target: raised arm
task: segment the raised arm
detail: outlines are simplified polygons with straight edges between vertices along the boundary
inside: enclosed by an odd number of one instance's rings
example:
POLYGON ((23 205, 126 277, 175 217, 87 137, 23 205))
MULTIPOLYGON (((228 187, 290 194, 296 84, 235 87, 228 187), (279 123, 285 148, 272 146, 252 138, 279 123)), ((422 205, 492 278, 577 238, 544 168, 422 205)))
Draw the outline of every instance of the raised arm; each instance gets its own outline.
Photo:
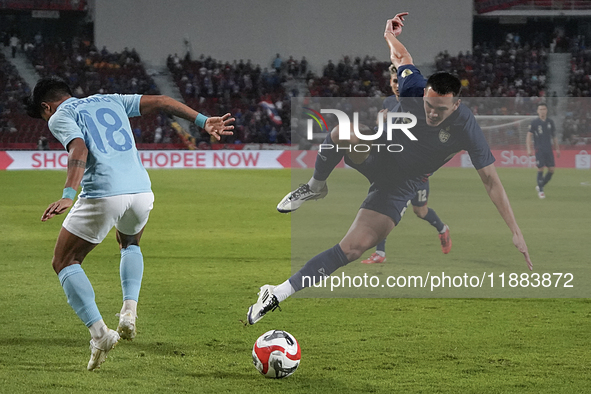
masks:
POLYGON ((513 236, 513 243, 524 256, 529 269, 532 270, 533 266, 529 255, 527 246, 520 229, 516 221, 507 195, 498 175, 494 164, 491 164, 478 170, 480 177, 490 198, 511 231, 513 236))
POLYGON ((84 142, 81 138, 75 138, 67 145, 68 154, 67 177, 62 197, 61 199, 49 205, 42 215, 41 221, 46 221, 57 215, 61 214, 73 205, 73 200, 79 187, 83 177, 88 153, 88 150, 84 142))
POLYGON ((163 95, 142 95, 140 102, 140 113, 143 115, 151 113, 159 110, 171 115, 179 117, 193 122, 203 128, 209 134, 218 140, 224 135, 232 135, 234 126, 229 125, 236 119, 230 117, 230 112, 220 117, 206 117, 195 110, 180 102, 170 97, 163 95))
POLYGON ((390 57, 391 61, 397 68, 404 65, 413 64, 413 60, 410 54, 402 43, 396 37, 401 34, 403 25, 404 17, 409 14, 405 12, 397 14, 394 18, 388 20, 385 28, 384 37, 390 49, 390 57))

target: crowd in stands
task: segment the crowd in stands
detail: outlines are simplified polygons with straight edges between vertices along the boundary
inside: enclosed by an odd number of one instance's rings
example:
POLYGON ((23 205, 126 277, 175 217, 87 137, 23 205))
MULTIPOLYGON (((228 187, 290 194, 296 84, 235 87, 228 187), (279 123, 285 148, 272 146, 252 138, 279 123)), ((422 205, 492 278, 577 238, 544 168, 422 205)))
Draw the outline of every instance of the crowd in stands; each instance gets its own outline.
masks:
MULTIPOLYGON (((104 46, 100 51, 88 41, 76 38, 68 43, 61 41, 47 41, 37 36, 32 42, 22 43, 21 50, 41 77, 55 75, 67 81, 76 97, 83 97, 98 93, 105 94, 113 93, 130 94, 159 94, 158 89, 153 80, 147 73, 137 52, 126 48, 120 53, 112 53, 104 46)), ((130 119, 135 138, 137 143, 165 143, 180 144, 180 138, 170 125, 171 121, 165 114, 154 114, 130 119)), ((50 143, 58 142, 49 132, 44 122, 26 117, 22 107, 9 116, 12 123, 16 123, 19 130, 11 139, 4 136, 3 142, 19 142, 30 141, 30 134, 40 134, 50 143)))
MULTIPOLYGON (((224 143, 291 143, 291 98, 300 95, 315 97, 382 97, 390 95, 388 62, 381 62, 372 57, 344 57, 336 62, 328 61, 317 74, 311 71, 305 57, 298 61, 291 56, 284 60, 278 53, 264 68, 247 60, 223 62, 204 55, 193 60, 188 52, 186 56, 169 55, 167 65, 186 103, 207 115, 215 115, 230 112, 236 119, 234 136, 224 137, 224 143)), ((463 87, 462 95, 475 114, 509 115, 514 114, 534 114, 537 103, 552 98, 546 92, 546 82, 548 50, 537 41, 534 45, 520 40, 518 36, 508 35, 505 41, 500 45, 478 44, 470 51, 453 56, 443 51, 435 59, 436 69, 454 73, 459 76, 463 87)), ((49 42, 37 37, 31 42, 23 44, 21 49, 41 76, 57 75, 65 79, 78 97, 99 93, 123 93, 158 94, 158 88, 143 66, 137 51, 126 49, 119 53, 112 53, 105 47, 99 50, 89 41, 74 39, 71 43, 49 42)), ((0 129, 5 143, 8 135, 19 135, 14 131, 25 125, 36 134, 56 142, 43 124, 26 118, 19 98, 29 93, 29 89, 7 59, 0 57, 0 129)), ((152 117, 132 119, 132 126, 137 143, 180 143, 179 138, 165 115, 159 114, 152 117)), ((575 38, 573 42, 569 96, 578 97, 591 97, 591 53, 575 38)), ((587 111, 575 108, 569 111, 564 127, 564 137, 566 142, 586 131, 591 125, 586 118, 587 111)), ((197 137, 199 147, 205 148, 212 141, 207 134, 192 125, 190 133, 197 137)))
POLYGON ((357 57, 353 58, 346 56, 335 65, 331 60, 323 68, 322 76, 317 76, 313 74, 307 75, 307 82, 311 97, 379 97, 392 94, 389 85, 390 74, 388 73, 389 62, 378 62, 375 57, 367 56, 363 58, 357 57))
MULTIPOLYGON (((12 63, 8 61, 2 53, 0 53, 0 142, 15 142, 19 136, 19 126, 22 120, 26 118, 22 97, 30 94, 30 88, 21 77, 12 63)), ((27 135, 28 138, 34 138, 41 132, 39 127, 32 130, 33 135, 27 135)))
POLYGON ((573 145, 591 143, 591 106, 588 99, 577 99, 580 97, 591 97, 591 49, 587 49, 584 37, 580 36, 576 36, 569 39, 571 56, 570 67, 569 83, 567 95, 568 96, 562 134, 562 141, 573 145))
POLYGON ((535 99, 546 96, 547 50, 540 45, 532 46, 527 43, 523 44, 512 41, 493 47, 486 44, 475 45, 472 51, 464 53, 460 52, 457 56, 451 56, 446 52, 440 53, 436 58, 436 67, 438 71, 445 71, 455 73, 462 80, 462 97, 480 97, 484 98, 501 97, 510 97, 516 99, 508 101, 509 106, 495 104, 494 100, 480 100, 477 108, 472 110, 481 114, 508 114, 530 112, 535 112, 535 105, 539 100, 535 99))
MULTIPOLYGON (((262 68, 258 65, 254 65, 250 60, 245 61, 224 62, 202 55, 197 60, 192 60, 190 54, 180 58, 176 54, 168 57, 167 64, 186 103, 207 115, 221 114, 229 112, 236 118, 234 136, 224 137, 224 143, 289 143, 290 107, 290 93, 284 86, 293 75, 287 73, 287 69, 297 72, 292 58, 285 65, 279 55, 273 60, 271 68, 262 68)), ((210 141, 209 136, 203 132, 200 137, 201 143, 210 141)), ((297 73, 306 69, 298 63, 297 73)))

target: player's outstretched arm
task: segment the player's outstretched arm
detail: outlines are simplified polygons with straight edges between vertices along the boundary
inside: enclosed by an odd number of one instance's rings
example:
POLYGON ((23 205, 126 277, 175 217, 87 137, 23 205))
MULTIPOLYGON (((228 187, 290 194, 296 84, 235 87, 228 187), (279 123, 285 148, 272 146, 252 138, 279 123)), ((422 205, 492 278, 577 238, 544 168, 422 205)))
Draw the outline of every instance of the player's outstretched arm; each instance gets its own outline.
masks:
POLYGON ((73 200, 83 178, 88 152, 88 150, 84 142, 81 138, 75 138, 67 145, 68 155, 67 178, 64 187, 64 192, 61 199, 49 205, 42 215, 41 221, 45 222, 55 216, 63 213, 73 205, 73 200))
POLYGON ((387 20, 384 37, 390 49, 390 57, 391 61, 397 68, 404 65, 413 64, 413 60, 406 48, 396 37, 401 34, 403 25, 404 17, 409 14, 406 12, 397 14, 394 18, 387 20))
POLYGON ((142 95, 140 102, 140 113, 143 115, 158 111, 162 111, 168 114, 175 116, 194 122, 202 127, 209 134, 218 140, 224 135, 232 135, 234 126, 230 125, 235 119, 228 113, 220 117, 205 117, 195 110, 180 102, 170 97, 163 95, 142 95))
POLYGON ((513 234, 513 242, 519 251, 523 254, 529 269, 532 270, 533 266, 529 255, 527 246, 520 229, 516 221, 507 195, 496 170, 494 164, 491 164, 477 171, 479 174, 489 196, 513 234))

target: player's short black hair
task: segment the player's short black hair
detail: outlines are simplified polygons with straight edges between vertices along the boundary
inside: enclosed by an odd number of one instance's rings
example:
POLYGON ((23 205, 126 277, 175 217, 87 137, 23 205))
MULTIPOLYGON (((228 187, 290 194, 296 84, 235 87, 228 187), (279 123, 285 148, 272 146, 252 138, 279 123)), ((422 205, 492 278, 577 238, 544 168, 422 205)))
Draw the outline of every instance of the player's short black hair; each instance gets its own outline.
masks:
POLYGON ((438 94, 443 95, 451 93, 453 94, 453 97, 458 97, 462 86, 460 80, 454 75, 444 71, 440 71, 433 74, 429 77, 426 84, 426 88, 430 87, 438 94))
POLYGON ((393 75, 397 74, 397 67, 393 64, 391 64, 388 69, 391 75, 393 75))
POLYGON ((542 106, 546 106, 544 107, 548 108, 547 104, 545 102, 541 102, 539 103, 538 103, 537 107, 542 106))
POLYGON ((31 96, 24 98, 23 102, 24 102, 27 114, 31 117, 41 119, 41 109, 42 111, 41 102, 47 102, 56 101, 66 96, 74 96, 68 84, 61 78, 54 76, 49 77, 45 77, 38 81, 31 96))

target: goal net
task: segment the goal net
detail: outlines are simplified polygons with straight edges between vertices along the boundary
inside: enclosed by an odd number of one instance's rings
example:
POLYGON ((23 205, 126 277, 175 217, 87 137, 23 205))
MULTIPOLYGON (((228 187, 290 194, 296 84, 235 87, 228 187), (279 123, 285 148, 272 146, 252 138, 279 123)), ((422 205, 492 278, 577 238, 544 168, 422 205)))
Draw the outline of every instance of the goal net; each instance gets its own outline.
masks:
POLYGON ((529 126, 532 120, 537 118, 537 116, 517 115, 476 115, 475 117, 483 132, 487 141, 492 148, 520 145, 524 147, 529 126))

